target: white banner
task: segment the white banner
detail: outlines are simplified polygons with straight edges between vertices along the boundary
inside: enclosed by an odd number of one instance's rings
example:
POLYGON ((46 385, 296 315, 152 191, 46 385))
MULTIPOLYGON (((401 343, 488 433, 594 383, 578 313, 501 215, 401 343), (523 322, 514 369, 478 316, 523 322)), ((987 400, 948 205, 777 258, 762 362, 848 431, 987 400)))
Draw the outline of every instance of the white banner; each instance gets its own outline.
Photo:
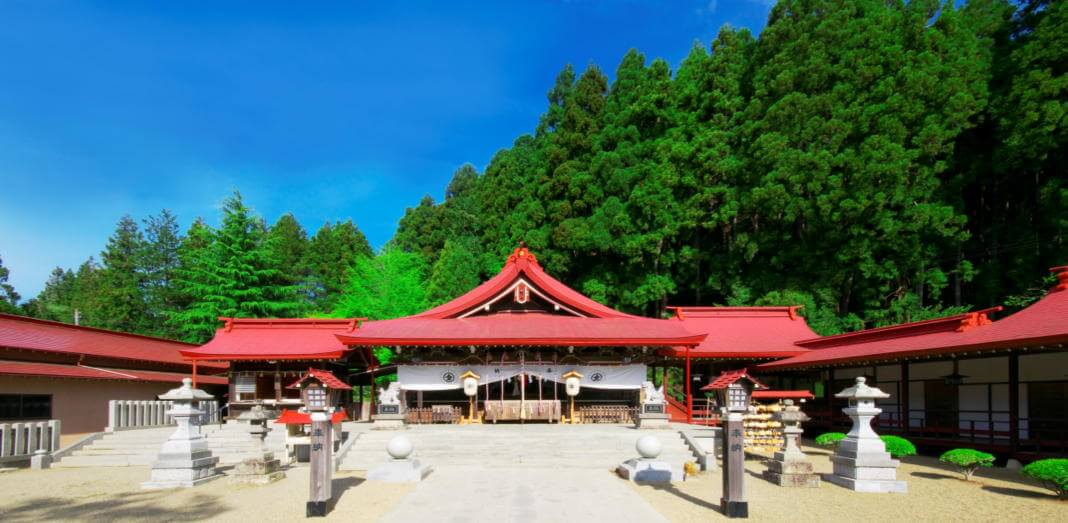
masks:
POLYGON ((581 386, 596 389, 623 390, 639 390, 646 379, 646 366, 642 364, 611 366, 558 365, 554 364, 507 364, 503 365, 398 365, 398 380, 403 390, 424 391, 451 390, 462 388, 460 376, 468 371, 472 371, 480 376, 479 385, 483 385, 509 379, 523 373, 548 380, 563 383, 562 375, 574 370, 583 376, 580 382, 581 386))

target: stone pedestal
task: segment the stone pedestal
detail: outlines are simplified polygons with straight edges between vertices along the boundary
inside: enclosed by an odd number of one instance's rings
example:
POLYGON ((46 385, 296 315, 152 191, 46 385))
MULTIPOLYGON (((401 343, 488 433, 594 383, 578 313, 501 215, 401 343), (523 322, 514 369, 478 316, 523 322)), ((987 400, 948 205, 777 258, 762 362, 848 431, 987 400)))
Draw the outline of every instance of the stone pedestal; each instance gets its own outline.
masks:
POLYGON ((668 484, 674 481, 683 481, 683 472, 680 466, 674 466, 666 462, 657 459, 662 449, 661 443, 655 436, 643 436, 636 442, 636 448, 641 458, 626 460, 617 467, 616 472, 623 479, 637 483, 648 484, 668 484))
POLYGON ((875 407, 874 399, 890 397, 879 389, 866 386, 864 377, 857 377, 855 385, 837 394, 836 397, 848 399, 850 406, 842 410, 853 419, 853 425, 846 438, 839 443, 835 453, 831 458, 834 468, 834 473, 824 478, 829 482, 857 491, 879 493, 890 492, 907 493, 907 483, 896 480, 896 472, 899 462, 893 459, 885 449, 885 445, 871 427, 871 420, 882 411, 875 407))
POLYGON ((406 415, 402 413, 398 414, 376 414, 372 416, 372 430, 392 430, 405 429, 406 427, 405 421, 406 415))
POLYGON ((281 469, 280 460, 275 458, 272 452, 267 451, 263 441, 270 429, 266 425, 269 416, 261 406, 257 405, 243 414, 238 418, 249 422, 249 436, 256 442, 257 446, 252 455, 236 465, 229 475, 230 481, 235 483, 265 485, 284 478, 285 474, 281 469))
POLYGON ((181 387, 173 389, 158 399, 173 401, 173 405, 169 413, 177 424, 177 429, 162 446, 157 459, 152 465, 150 480, 141 484, 142 489, 157 489, 191 487, 222 477, 215 468, 219 458, 213 456, 208 448, 206 437, 201 432, 195 420, 203 412, 194 407, 194 403, 212 399, 211 395, 201 390, 192 388, 190 378, 185 378, 181 387))
POLYGON ((36 470, 49 469, 52 462, 52 457, 48 452, 42 449, 40 449, 35 451, 30 460, 30 468, 36 470))
POLYGON ((432 472, 432 467, 428 465, 423 465, 417 460, 409 459, 414 447, 406 436, 400 435, 391 439, 387 446, 387 451, 390 456, 391 460, 374 468, 368 472, 367 479, 371 481, 377 481, 394 483, 409 482, 420 482, 432 472))
POLYGON ((638 414, 637 428, 642 429, 662 429, 669 428, 670 421, 669 416, 666 412, 646 412, 644 410, 638 414))
POLYGON ((784 409, 774 414, 774 419, 781 422, 784 427, 784 447, 774 454, 773 459, 767 462, 768 469, 764 471, 763 476, 767 480, 780 486, 789 487, 818 487, 820 483, 819 476, 813 473, 813 467, 799 447, 798 441, 803 431, 800 427, 800 423, 809 419, 791 400, 786 400, 784 409))

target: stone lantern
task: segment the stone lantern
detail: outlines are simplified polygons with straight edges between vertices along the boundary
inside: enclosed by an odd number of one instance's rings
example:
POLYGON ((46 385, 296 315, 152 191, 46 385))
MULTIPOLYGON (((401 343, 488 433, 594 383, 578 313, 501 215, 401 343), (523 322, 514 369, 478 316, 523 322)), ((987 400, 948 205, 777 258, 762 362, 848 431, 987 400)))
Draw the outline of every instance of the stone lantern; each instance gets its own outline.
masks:
POLYGON ((571 370, 561 376, 563 377, 565 386, 565 393, 570 397, 569 416, 568 423, 573 424, 578 423, 575 417, 574 406, 575 397, 579 394, 581 386, 581 381, 583 375, 574 370, 571 370))
POLYGON ((889 394, 883 392, 879 389, 866 385, 864 377, 857 377, 854 385, 835 395, 835 397, 848 399, 849 406, 842 411, 851 418, 853 424, 845 439, 841 441, 831 459, 834 465, 834 474, 826 477, 828 481, 853 490, 863 492, 907 492, 907 483, 896 480, 896 470, 900 463, 892 459, 883 442, 871 427, 871 420, 883 411, 875 406, 875 400, 888 398, 889 394))
POLYGON ((772 460, 767 461, 768 470, 764 471, 764 478, 780 486, 797 487, 818 487, 820 482, 819 476, 813 473, 813 467, 799 447, 798 441, 803 431, 799 424, 810 419, 798 406, 794 405, 793 400, 788 399, 784 401, 785 407, 780 411, 773 414, 773 419, 783 424, 784 443, 783 448, 775 453, 772 460))
POLYGON ((215 468, 219 458, 213 456, 208 446, 206 437, 201 433, 198 418, 204 413, 196 407, 199 402, 213 399, 212 395, 192 387, 190 378, 184 378, 180 387, 159 396, 159 399, 174 402, 168 413, 175 421, 177 429, 162 446, 156 461, 152 465, 150 480, 141 484, 142 489, 159 489, 195 486, 222 477, 215 468))

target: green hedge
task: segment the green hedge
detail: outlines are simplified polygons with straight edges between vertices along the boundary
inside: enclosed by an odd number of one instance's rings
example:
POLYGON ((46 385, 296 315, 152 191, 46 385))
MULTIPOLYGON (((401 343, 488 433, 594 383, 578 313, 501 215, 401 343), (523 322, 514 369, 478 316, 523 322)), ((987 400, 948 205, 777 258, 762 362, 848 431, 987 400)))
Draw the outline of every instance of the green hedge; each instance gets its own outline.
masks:
POLYGON ((965 480, 970 480, 975 471, 980 467, 991 467, 994 461, 995 457, 990 454, 972 449, 963 448, 959 449, 952 449, 942 454, 939 459, 942 462, 951 464, 957 467, 959 472, 961 472, 965 480))
POLYGON ((1044 459, 1033 462, 1022 468, 1021 473, 1037 480, 1059 497, 1063 499, 1068 499, 1068 459, 1058 458, 1053 459, 1044 459))
POLYGON ((888 435, 884 435, 879 438, 884 442, 887 451, 895 458, 914 455, 917 453, 915 446, 908 440, 898 436, 888 435))
POLYGON ((834 447, 842 440, 846 438, 846 434, 839 432, 830 432, 819 435, 815 439, 815 443, 821 446, 834 447))

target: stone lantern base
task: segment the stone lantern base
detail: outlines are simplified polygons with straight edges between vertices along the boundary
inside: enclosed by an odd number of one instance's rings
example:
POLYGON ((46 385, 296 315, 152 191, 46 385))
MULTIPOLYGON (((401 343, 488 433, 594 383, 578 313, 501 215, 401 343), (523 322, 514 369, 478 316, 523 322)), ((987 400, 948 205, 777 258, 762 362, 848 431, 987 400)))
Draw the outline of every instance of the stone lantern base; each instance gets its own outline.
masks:
POLYGON ((782 487, 820 487, 820 477, 814 473, 812 464, 806 461, 786 459, 781 452, 775 455, 774 459, 767 462, 767 469, 763 473, 763 478, 782 487))
POLYGON ((141 489, 155 489, 186 488, 195 486, 223 477, 214 468, 220 458, 212 456, 210 450, 199 450, 186 455, 169 456, 161 454, 160 459, 152 464, 150 480, 141 484, 141 489))
POLYGON ((831 457, 834 467, 834 473, 825 477, 825 481, 859 492, 882 493, 907 493, 907 483, 896 479, 896 470, 899 465, 899 461, 891 459, 890 455, 885 452, 878 453, 862 454, 856 457, 851 457, 835 455, 831 457))
POLYGON ((261 455, 245 459, 236 465, 229 475, 231 482, 245 484, 265 485, 283 479, 286 475, 281 469, 280 460, 276 458, 269 452, 265 452, 261 455))

